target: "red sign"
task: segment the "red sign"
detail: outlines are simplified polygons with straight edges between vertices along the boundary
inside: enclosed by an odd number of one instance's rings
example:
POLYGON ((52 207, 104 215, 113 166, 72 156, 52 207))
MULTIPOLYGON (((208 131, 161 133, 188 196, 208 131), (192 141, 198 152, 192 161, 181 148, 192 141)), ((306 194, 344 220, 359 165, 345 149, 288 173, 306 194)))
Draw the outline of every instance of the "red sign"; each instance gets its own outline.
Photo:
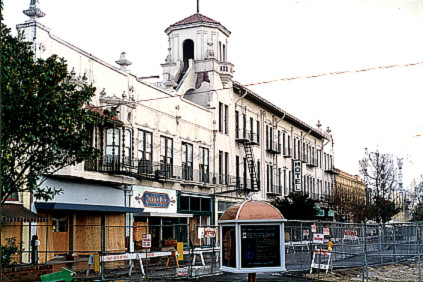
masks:
POLYGON ((355 231, 345 230, 344 233, 344 239, 358 240, 356 239, 358 239, 357 235, 357 231, 355 231))
POLYGON ((188 268, 176 268, 177 277, 178 276, 188 276, 188 268))
POLYGON ((319 244, 323 244, 324 242, 324 234, 320 233, 317 233, 313 234, 313 243, 319 244))
POLYGON ((142 248, 151 248, 151 234, 142 234, 142 248))
POLYGON ((309 230, 305 229, 303 231, 303 236, 307 236, 308 238, 309 234, 309 230))
POLYGON ((204 233, 204 237, 207 238, 215 238, 216 236, 216 228, 205 228, 204 233))
POLYGON ((330 234, 329 228, 323 228, 323 233, 325 236, 329 236, 330 234))
POLYGON ((316 229, 316 225, 311 225, 311 232, 315 233, 316 231, 317 233, 316 229))

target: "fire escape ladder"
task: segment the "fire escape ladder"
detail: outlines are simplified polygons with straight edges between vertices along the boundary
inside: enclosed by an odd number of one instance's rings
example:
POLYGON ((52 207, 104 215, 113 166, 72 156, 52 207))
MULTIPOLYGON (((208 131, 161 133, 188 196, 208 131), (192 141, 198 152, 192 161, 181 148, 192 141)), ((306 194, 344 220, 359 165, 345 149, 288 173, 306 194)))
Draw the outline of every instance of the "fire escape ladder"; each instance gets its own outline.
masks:
POLYGON ((245 153, 246 158, 249 171, 251 179, 251 190, 254 191, 259 191, 258 179, 257 178, 255 166, 254 158, 251 146, 252 145, 248 142, 244 142, 243 145, 244 145, 245 153))

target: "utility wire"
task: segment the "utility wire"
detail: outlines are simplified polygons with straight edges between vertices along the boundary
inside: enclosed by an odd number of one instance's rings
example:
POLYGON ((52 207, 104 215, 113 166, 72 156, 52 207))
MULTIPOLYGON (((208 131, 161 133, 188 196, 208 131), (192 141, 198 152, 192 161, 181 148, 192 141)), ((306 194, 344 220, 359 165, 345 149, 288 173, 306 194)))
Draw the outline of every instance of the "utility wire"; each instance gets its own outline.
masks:
MULTIPOLYGON (((289 81, 299 79, 310 79, 333 75, 338 75, 350 73, 358 73, 376 70, 381 69, 386 69, 400 67, 409 67, 418 65, 423 64, 423 61, 415 63, 401 64, 392 65, 380 66, 370 68, 354 70, 350 70, 334 72, 325 73, 314 75, 283 78, 260 82, 241 85, 245 87, 250 86, 254 86, 276 82, 281 81, 289 81)), ((146 102, 165 99, 172 98, 182 97, 185 95, 178 95, 161 97, 155 98, 145 99, 134 101, 128 101, 123 104, 137 104, 142 102, 146 102)), ((189 95, 195 95, 212 91, 211 90, 204 91, 196 92, 189 95)), ((212 89, 214 91, 224 90, 228 88, 221 88, 219 89, 212 89)))

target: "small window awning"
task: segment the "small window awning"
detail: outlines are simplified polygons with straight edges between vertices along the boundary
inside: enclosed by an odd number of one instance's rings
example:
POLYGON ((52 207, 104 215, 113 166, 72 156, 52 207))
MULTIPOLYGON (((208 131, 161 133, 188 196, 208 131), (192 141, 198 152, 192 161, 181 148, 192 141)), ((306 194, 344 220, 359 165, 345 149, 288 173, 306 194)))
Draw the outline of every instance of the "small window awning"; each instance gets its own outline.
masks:
POLYGON ((142 213, 144 209, 142 208, 124 207, 120 206, 100 205, 77 204, 63 203, 47 202, 49 203, 41 202, 35 202, 35 206, 37 210, 67 210, 88 211, 103 212, 126 213, 142 213))
POLYGON ((38 215, 35 213, 26 208, 21 204, 2 204, 1 207, 2 216, 1 217, 2 222, 10 222, 14 223, 23 222, 46 222, 49 220, 48 219, 38 215))

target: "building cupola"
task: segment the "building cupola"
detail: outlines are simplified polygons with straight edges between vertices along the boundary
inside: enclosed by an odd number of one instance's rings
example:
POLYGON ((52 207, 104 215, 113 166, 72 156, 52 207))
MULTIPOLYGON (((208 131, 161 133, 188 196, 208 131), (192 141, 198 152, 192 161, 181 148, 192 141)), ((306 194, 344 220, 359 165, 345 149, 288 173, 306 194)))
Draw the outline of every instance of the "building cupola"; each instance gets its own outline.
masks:
POLYGON ((220 23, 204 15, 200 14, 197 7, 198 12, 169 26, 165 31, 168 36, 168 54, 166 58, 166 62, 162 64, 163 70, 163 84, 168 88, 174 89, 179 94, 185 95, 188 92, 192 92, 201 87, 206 83, 212 84, 217 83, 216 87, 226 87, 232 79, 233 65, 227 62, 228 54, 228 39, 231 34, 229 30, 220 23))

